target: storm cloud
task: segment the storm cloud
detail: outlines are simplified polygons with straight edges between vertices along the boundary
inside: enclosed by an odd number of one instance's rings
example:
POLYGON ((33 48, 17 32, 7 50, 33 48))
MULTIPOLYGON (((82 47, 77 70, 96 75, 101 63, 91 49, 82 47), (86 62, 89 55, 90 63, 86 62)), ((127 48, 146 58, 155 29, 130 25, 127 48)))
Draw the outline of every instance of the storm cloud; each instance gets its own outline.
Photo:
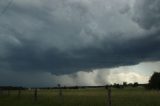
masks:
POLYGON ((21 86, 34 87, 46 87, 51 86, 49 87, 56 86, 58 85, 56 84, 60 84, 63 86, 102 86, 102 85, 118 83, 121 84, 124 82, 131 83, 137 82, 142 84, 147 83, 148 83, 149 79, 149 78, 153 73, 155 71, 159 71, 160 69, 160 65, 159 67, 160 62, 149 62, 145 63, 141 63, 136 65, 130 66, 124 66, 113 68, 96 69, 89 72, 81 71, 74 73, 71 74, 55 75, 51 73, 47 72, 27 72, 21 71, 23 72, 7 71, 0 71, 0 76, 1 74, 0 81, 1 81, 0 84, 3 85, 21 86))
POLYGON ((154 1, 146 0, 137 0, 136 4, 135 5, 135 12, 134 16, 135 14, 134 18, 135 16, 135 21, 137 21, 140 26, 148 30, 155 29, 155 30, 159 30, 160 24, 160 5, 159 7, 160 1, 158 0, 152 0, 154 1))
POLYGON ((54 74, 63 74, 74 73, 82 70, 85 71, 90 71, 95 69, 112 68, 122 66, 135 65, 142 62, 159 61, 160 59, 160 39, 159 35, 160 31, 160 5, 159 0, 84 0, 22 0, 13 0, 4 12, 4 10, 10 1, 8 0, 0 0, 0 7, 1 14, 0 19, 0 71, 24 72, 48 72, 54 74))

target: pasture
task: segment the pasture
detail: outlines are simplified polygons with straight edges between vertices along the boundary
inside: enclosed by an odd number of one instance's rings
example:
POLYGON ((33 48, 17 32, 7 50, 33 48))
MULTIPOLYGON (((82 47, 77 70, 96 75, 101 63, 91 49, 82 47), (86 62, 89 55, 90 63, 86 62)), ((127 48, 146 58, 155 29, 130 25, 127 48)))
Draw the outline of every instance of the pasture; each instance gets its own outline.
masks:
MULTIPOLYGON (((18 91, 10 91, 8 94, 8 91, 2 91, 4 92, 0 94, 0 106, 108 106, 108 102, 107 91, 105 88, 87 88, 83 89, 63 89, 63 96, 59 96, 59 91, 58 89, 50 90, 38 90, 38 96, 37 101, 34 101, 34 91, 32 90, 25 90, 21 91, 21 95, 19 97, 18 95, 18 91)), ((143 88, 129 88, 119 89, 113 88, 112 91, 112 106, 160 106, 160 92, 156 91, 150 91, 146 90, 143 88)))

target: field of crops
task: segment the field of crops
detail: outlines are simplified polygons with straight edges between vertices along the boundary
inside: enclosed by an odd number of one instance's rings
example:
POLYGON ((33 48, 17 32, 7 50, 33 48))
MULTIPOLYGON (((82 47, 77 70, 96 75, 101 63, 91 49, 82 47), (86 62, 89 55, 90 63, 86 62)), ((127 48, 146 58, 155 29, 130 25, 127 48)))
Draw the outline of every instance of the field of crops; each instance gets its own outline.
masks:
MULTIPOLYGON (((17 91, 11 91, 10 90, 9 95, 7 91, 0 95, 0 106, 108 106, 107 90, 103 88, 91 88, 89 89, 76 89, 70 90, 72 89, 67 89, 63 90, 63 96, 59 96, 59 90, 38 90, 38 96, 37 101, 34 101, 34 91, 30 90, 21 91, 21 94, 19 98, 17 91)), ((160 106, 160 92, 156 91, 148 91, 142 88, 127 88, 123 89, 112 89, 112 106, 160 106)))

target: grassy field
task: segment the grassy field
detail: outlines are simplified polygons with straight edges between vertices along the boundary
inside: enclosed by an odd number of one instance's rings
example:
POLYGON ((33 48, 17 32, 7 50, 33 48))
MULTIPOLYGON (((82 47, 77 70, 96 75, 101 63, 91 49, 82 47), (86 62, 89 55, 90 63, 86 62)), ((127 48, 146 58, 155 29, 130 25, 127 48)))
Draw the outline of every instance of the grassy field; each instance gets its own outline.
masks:
MULTIPOLYGON (((102 88, 95 89, 91 88, 89 89, 83 89, 67 90, 63 90, 63 95, 61 98, 59 95, 58 90, 39 90, 38 93, 38 99, 35 103, 34 98, 34 93, 31 89, 31 91, 22 91, 21 97, 17 97, 18 91, 10 91, 10 93, 8 96, 7 92, 3 92, 3 96, 1 93, 0 98, 0 106, 108 106, 107 99, 107 90, 102 88)), ((160 92, 156 91, 148 91, 142 88, 127 88, 123 89, 112 89, 112 106, 160 106, 160 92)))

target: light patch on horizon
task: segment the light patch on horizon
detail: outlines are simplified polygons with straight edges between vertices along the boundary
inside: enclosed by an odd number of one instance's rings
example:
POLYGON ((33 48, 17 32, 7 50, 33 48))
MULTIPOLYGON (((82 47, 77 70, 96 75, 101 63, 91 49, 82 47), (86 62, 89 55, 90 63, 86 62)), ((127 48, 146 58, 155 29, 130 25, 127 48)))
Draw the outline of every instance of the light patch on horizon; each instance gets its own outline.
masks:
POLYGON ((81 71, 74 74, 65 75, 55 76, 54 77, 57 83, 59 83, 66 86, 68 85, 71 86, 80 85, 85 86, 89 85, 94 86, 110 84, 118 83, 121 84, 124 82, 131 83, 137 82, 141 84, 143 84, 148 83, 150 76, 155 72, 160 72, 160 63, 159 61, 157 62, 149 62, 141 63, 137 65, 129 66, 122 66, 117 68, 105 69, 97 69, 90 72, 87 72, 81 71))
POLYGON ((119 71, 111 70, 107 72, 108 71, 96 70, 95 70, 91 72, 79 72, 75 74, 73 74, 77 76, 75 77, 72 75, 68 75, 54 76, 57 83, 59 83, 65 86, 77 86, 75 85, 80 86, 78 85, 83 86, 100 86, 108 84, 112 84, 116 83, 121 84, 124 82, 131 83, 137 82, 141 84, 144 84, 148 82, 149 78, 149 76, 146 76, 135 72, 129 71, 119 71))
POLYGON ((131 83, 137 82, 142 84, 147 83, 151 75, 156 71, 156 72, 160 72, 160 61, 156 62, 151 62, 141 63, 137 65, 129 66, 124 66, 115 68, 105 69, 96 69, 88 72, 84 71, 80 71, 72 74, 59 75, 55 75, 47 72, 32 73, 32 74, 28 72, 20 72, 6 71, 2 71, 0 72, 1 76, 6 76, 0 78, 1 82, 0 84, 3 85, 11 85, 15 86, 15 85, 31 87, 40 86, 40 87, 45 86, 57 86, 57 84, 61 84, 63 86, 95 86, 118 83, 121 84, 124 82, 131 83), (147 70, 148 73, 146 73, 147 70), (146 71, 145 70, 146 67, 146 71))
POLYGON ((80 71, 76 73, 67 75, 68 74, 64 75, 56 76, 53 78, 56 80, 55 82, 59 83, 66 86, 71 86, 80 85, 89 86, 87 85, 93 86, 102 85, 118 83, 121 84, 124 82, 131 83, 137 82, 141 84, 148 83, 150 76, 155 72, 156 72, 160 71, 160 61, 156 62, 147 62, 141 63, 137 65, 129 66, 122 66, 117 68, 103 69, 98 69, 88 72, 80 71))

